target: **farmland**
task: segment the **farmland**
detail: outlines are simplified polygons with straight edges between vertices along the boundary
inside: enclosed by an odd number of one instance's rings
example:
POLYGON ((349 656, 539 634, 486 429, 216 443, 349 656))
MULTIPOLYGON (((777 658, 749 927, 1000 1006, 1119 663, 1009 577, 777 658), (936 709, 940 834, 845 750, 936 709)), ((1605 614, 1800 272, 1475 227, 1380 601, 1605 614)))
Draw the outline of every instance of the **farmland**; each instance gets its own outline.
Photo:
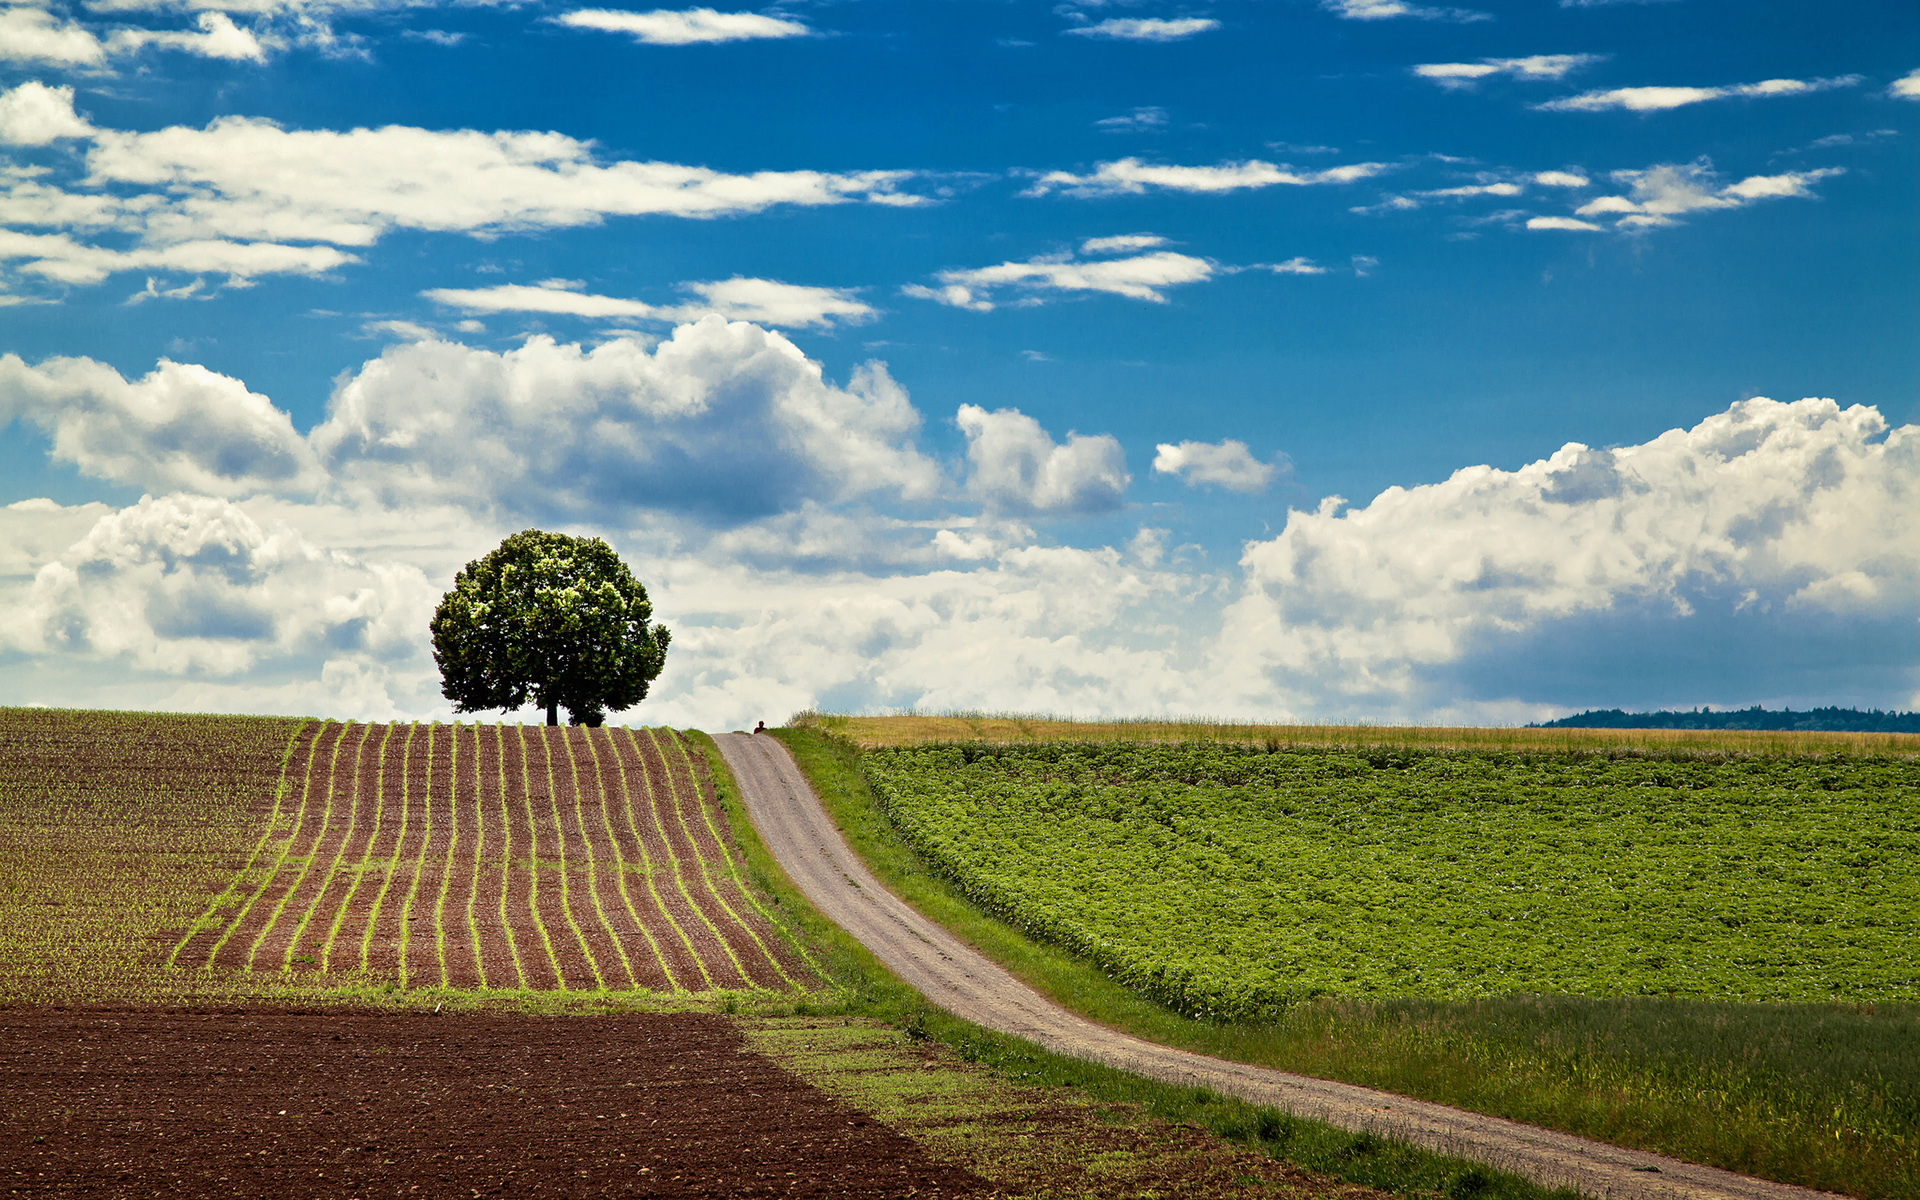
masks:
POLYGON ((758 898, 745 888, 703 758, 674 732, 480 725, 387 724, 9 711, 0 726, 7 767, 0 797, 3 904, 23 918, 7 922, 4 982, 11 997, 38 1000, 364 989, 657 995, 806 989, 817 982, 803 955, 769 922, 758 898))
POLYGON ((963 747, 873 750, 865 761, 878 795, 905 838, 989 912, 1092 959, 1116 979, 1183 1013, 1240 1019, 1275 1014, 1314 996, 1460 999, 1519 993, 1805 1001, 1920 1000, 1920 766, 1908 761, 1510 756, 1398 751, 1269 753, 1253 748, 1058 744, 1005 750, 963 747))

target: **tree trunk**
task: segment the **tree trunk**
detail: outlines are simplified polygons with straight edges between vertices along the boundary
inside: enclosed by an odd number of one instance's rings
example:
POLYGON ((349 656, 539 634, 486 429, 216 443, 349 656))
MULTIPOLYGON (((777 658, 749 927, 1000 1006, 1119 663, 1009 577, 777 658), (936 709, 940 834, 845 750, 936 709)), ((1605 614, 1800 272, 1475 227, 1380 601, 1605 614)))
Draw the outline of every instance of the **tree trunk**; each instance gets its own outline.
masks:
POLYGON ((558 706, 557 701, 548 703, 546 711, 546 724, 549 726, 558 726, 557 710, 558 706))

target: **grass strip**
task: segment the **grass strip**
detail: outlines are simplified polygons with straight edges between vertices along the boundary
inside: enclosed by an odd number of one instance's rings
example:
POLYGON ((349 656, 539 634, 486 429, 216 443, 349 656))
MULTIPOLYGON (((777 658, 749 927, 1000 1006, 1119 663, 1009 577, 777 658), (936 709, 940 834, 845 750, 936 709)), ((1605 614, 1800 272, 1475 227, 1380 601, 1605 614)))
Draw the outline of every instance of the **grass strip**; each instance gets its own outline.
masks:
MULTIPOLYGON (((675 786, 675 819, 693 848, 702 883, 708 893, 738 929, 743 932, 779 977, 791 987, 798 988, 799 984, 788 974, 751 926, 742 918, 715 882, 708 857, 700 852, 697 839, 687 821, 685 810, 675 786)), ((707 806, 699 790, 699 782, 683 735, 667 729, 666 736, 684 767, 692 793, 686 800, 704 816, 707 806)), ((742 968, 742 976, 753 986, 738 957, 734 956, 735 965, 742 968)), ((724 853, 724 845, 715 833, 714 840, 724 853)), ((708 832, 713 833, 711 818, 706 818, 708 832)), ((673 786, 673 774, 669 769, 669 786, 673 786)))
MULTIPOLYGON (((615 763, 621 777, 626 819, 630 833, 641 852, 643 875, 655 907, 680 939, 702 980, 703 988, 690 990, 710 990, 714 987, 711 975, 688 933, 668 908, 658 889, 655 871, 646 839, 640 833, 634 813, 634 793, 622 758, 616 754, 615 763)), ((639 748, 638 737, 630 726, 625 731, 636 762, 639 766, 641 782, 645 792, 645 803, 650 813, 654 811, 653 781, 639 748)), ((659 828, 656 812, 654 825, 659 828)))
MULTIPOLYGON (((709 753, 721 799, 736 829, 747 876, 785 919, 777 923, 810 942, 831 988, 792 1005, 794 1015, 847 1015, 877 1019, 901 1029, 910 1040, 937 1042, 1017 1083, 1078 1089, 1099 1102, 1139 1105, 1156 1118, 1206 1129, 1228 1140, 1337 1179, 1420 1200, 1574 1200, 1577 1191, 1545 1188, 1512 1174, 1368 1133, 1357 1134, 1223 1096, 1203 1088, 1180 1087, 1045 1051, 1031 1043, 979 1027, 932 1006, 920 994, 891 974, 863 945, 812 907, 761 842, 738 799, 737 784, 716 749, 709 753)), ((783 730, 779 733, 838 822, 841 807, 857 818, 861 810, 845 793, 865 787, 854 748, 810 732, 783 730)), ((854 843, 871 868, 875 861, 854 843)))
MULTIPOLYGON (((187 927, 186 931, 170 952, 165 965, 173 968, 181 951, 195 935, 214 924, 214 914, 235 897, 242 881, 247 878, 278 826, 281 807, 291 789, 286 777, 287 769, 294 756, 300 735, 311 722, 302 719, 289 737, 281 759, 280 774, 274 790, 273 803, 268 822, 242 869, 222 891, 216 895, 203 914, 187 927)), ((312 759, 312 742, 309 743, 309 771, 312 759)), ((260 888, 273 877, 270 872, 261 883, 260 888)), ((215 945, 214 950, 227 939, 223 936, 215 945)), ((213 960, 209 951, 209 964, 213 960)), ((252 895, 260 894, 257 888, 252 895)))

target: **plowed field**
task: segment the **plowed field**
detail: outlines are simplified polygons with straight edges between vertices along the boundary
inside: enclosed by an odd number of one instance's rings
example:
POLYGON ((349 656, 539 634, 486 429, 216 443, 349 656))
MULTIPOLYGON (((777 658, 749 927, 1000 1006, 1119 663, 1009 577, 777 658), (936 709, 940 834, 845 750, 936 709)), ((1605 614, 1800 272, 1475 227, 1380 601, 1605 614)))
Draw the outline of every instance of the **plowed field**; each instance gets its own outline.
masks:
POLYGON ((681 738, 670 731, 495 725, 376 725, 328 722, 303 729, 289 758, 287 784, 263 816, 266 830, 239 876, 169 952, 174 967, 389 980, 405 988, 704 991, 741 988, 790 989, 812 983, 812 974, 741 887, 711 783, 681 738))
POLYGON ((735 1024, 717 1015, 683 1013, 542 1019, 514 1015, 263 1011, 196 1012, 0 1010, 0 1176, 13 1196, 98 1197, 699 1197, 943 1197, 987 1191, 967 1170, 931 1161, 921 1148, 747 1049, 735 1024))

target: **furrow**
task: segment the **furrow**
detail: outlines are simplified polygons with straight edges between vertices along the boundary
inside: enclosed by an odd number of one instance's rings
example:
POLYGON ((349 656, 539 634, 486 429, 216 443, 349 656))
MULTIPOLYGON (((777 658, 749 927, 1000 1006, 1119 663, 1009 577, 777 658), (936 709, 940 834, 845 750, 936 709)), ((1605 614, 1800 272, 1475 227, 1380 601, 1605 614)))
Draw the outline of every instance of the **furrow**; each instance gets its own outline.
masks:
POLYGON ((449 847, 449 878, 455 881, 443 897, 443 907, 450 904, 459 924, 458 936, 445 941, 448 985, 468 989, 486 987, 480 961, 478 932, 475 922, 475 904, 479 891, 480 852, 485 840, 476 785, 475 727, 470 725, 463 730, 458 724, 454 725, 452 798, 455 845, 466 847, 467 861, 462 868, 453 867, 454 847, 449 847))
POLYGON ((709 975, 717 986, 728 988, 753 986, 734 951, 708 912, 700 905, 688 883, 691 870, 683 861, 694 852, 674 830, 670 812, 675 805, 670 777, 651 730, 643 730, 646 736, 641 752, 643 760, 647 763, 649 782, 658 781, 658 785, 650 788, 651 812, 658 838, 670 864, 674 888, 697 923, 691 927, 699 933, 703 962, 709 975))
POLYGON ((338 969, 352 972, 364 969, 364 957, 357 936, 368 915, 356 902, 365 887, 368 875, 375 873, 389 807, 386 802, 386 766, 388 751, 395 725, 383 725, 372 773, 362 780, 357 789, 357 803, 364 805, 370 801, 374 811, 368 835, 339 909, 330 927, 320 961, 322 973, 332 974, 338 969), (343 944, 354 948, 353 960, 343 966, 335 962, 335 948, 343 944))
POLYGON ((527 823, 528 845, 528 883, 527 900, 529 917, 545 949, 554 980, 554 986, 560 990, 568 990, 568 979, 555 946, 550 924, 541 908, 540 874, 543 867, 541 856, 540 822, 534 809, 526 738, 524 726, 515 726, 515 744, 521 779, 521 797, 527 823))
MULTIPOLYGON (((214 946, 224 939, 224 930, 229 926, 216 916, 223 907, 237 899, 279 824, 281 810, 291 791, 286 774, 304 741, 308 751, 307 770, 311 767, 313 745, 326 725, 308 732, 312 722, 303 722, 289 739, 274 792, 273 801, 267 824, 248 859, 234 879, 211 903, 205 913, 189 926, 186 932, 169 954, 165 966, 175 967, 184 953, 190 965, 205 956, 209 964, 214 946)), ((247 894, 258 895, 257 887, 247 894)))
POLYGON ((340 748, 345 739, 344 730, 342 736, 335 739, 329 761, 323 806, 304 855, 299 856, 300 867, 279 898, 272 911, 247 948, 243 963, 245 970, 253 970, 262 947, 272 935, 293 898, 310 874, 322 840, 332 822, 333 802, 336 786, 340 748))
POLYGON ((361 787, 367 744, 374 726, 362 724, 360 736, 354 743, 350 776, 345 791, 348 802, 348 814, 344 830, 335 843, 325 872, 281 956, 282 969, 292 970, 296 962, 307 962, 319 971, 324 961, 325 942, 334 922, 325 917, 336 910, 341 898, 338 894, 349 886, 340 876, 340 867, 361 829, 362 793, 361 787), (321 918, 316 928, 315 918, 321 918))
MULTIPOLYGON (((399 821, 392 853, 387 862, 379 890, 368 913, 361 943, 362 966, 369 974, 384 974, 395 969, 393 949, 397 945, 400 925, 398 905, 389 906, 387 902, 403 862, 411 861, 410 844, 416 837, 411 802, 414 744, 419 728, 418 723, 409 723, 401 748, 399 770, 399 821)), ((383 771, 383 791, 391 796, 395 772, 383 771)))
POLYGON ((540 743, 545 776, 547 807, 551 814, 558 857, 558 875, 560 883, 560 908, 568 928, 597 990, 604 990, 606 985, 602 972, 576 915, 571 876, 570 862, 567 850, 568 834, 561 808, 558 783, 554 774, 551 729, 542 725, 538 739, 540 743))
POLYGON ((494 905, 488 911, 497 923, 494 927, 505 950, 504 962, 496 955, 482 954, 482 973, 497 987, 527 988, 532 986, 525 969, 508 909, 514 846, 514 831, 507 800, 505 743, 502 727, 497 723, 491 726, 491 738, 482 740, 476 729, 476 740, 482 747, 476 773, 482 785, 481 804, 483 808, 497 807, 499 814, 497 839, 499 843, 500 864, 498 872, 493 875, 494 905))
POLYGON ((674 882, 674 869, 671 854, 658 819, 656 800, 658 781, 639 751, 639 744, 632 728, 626 728, 624 740, 616 738, 623 775, 628 779, 626 822, 642 854, 648 889, 655 903, 666 916, 699 977, 699 987, 688 990, 712 990, 716 984, 707 959, 695 941, 694 932, 700 925, 698 916, 674 882), (647 813, 643 824, 636 817, 635 806, 647 813), (637 790, 631 783, 636 777, 641 785, 637 790))
POLYGON ((586 740, 600 800, 600 820, 615 859, 615 877, 621 901, 635 931, 646 940, 650 964, 659 975, 659 983, 653 982, 653 971, 644 982, 636 977, 636 983, 663 990, 683 990, 683 984, 675 977, 676 966, 689 977, 697 975, 688 951, 685 963, 671 961, 681 957, 682 949, 677 943, 669 950, 651 928, 653 924, 670 925, 669 919, 654 899, 644 916, 634 901, 628 871, 645 869, 638 865, 630 867, 620 823, 614 819, 613 804, 605 763, 611 757, 619 776, 617 786, 622 799, 622 807, 631 810, 626 800, 626 779, 609 731, 602 730, 600 740, 589 729, 586 740), (598 742, 607 741, 608 753, 603 756, 598 742))
POLYGON ((685 736, 673 731, 664 731, 677 763, 670 762, 670 780, 686 782, 685 803, 676 805, 676 813, 694 849, 705 887, 729 917, 733 931, 749 940, 757 958, 738 942, 743 961, 750 964, 761 986, 775 986, 774 978, 790 988, 801 989, 804 985, 791 973, 769 942, 728 896, 746 899, 746 892, 713 817, 718 804, 710 798, 711 786, 703 790, 685 736), (698 813, 702 820, 693 824, 687 820, 688 808, 698 813), (724 872, 716 878, 715 864, 724 864, 724 872), (772 978, 759 968, 761 962, 772 971, 772 978))
POLYGON ((579 770, 579 758, 582 751, 591 754, 590 728, 578 727, 560 731, 561 742, 566 754, 570 787, 573 799, 573 817, 586 853, 588 889, 597 921, 595 937, 604 936, 618 957, 627 987, 638 986, 639 980, 622 938, 607 913, 601 887, 596 835, 588 824, 579 770))
POLYGON ((417 903, 427 869, 428 856, 435 830, 432 796, 436 746, 435 742, 438 725, 429 723, 427 727, 424 769, 417 776, 411 771, 407 780, 417 798, 421 812, 420 831, 416 840, 417 852, 412 861, 411 877, 400 910, 399 935, 396 953, 396 966, 400 988, 409 987, 414 976, 408 951, 413 947, 413 926, 421 919, 416 911, 417 903))

